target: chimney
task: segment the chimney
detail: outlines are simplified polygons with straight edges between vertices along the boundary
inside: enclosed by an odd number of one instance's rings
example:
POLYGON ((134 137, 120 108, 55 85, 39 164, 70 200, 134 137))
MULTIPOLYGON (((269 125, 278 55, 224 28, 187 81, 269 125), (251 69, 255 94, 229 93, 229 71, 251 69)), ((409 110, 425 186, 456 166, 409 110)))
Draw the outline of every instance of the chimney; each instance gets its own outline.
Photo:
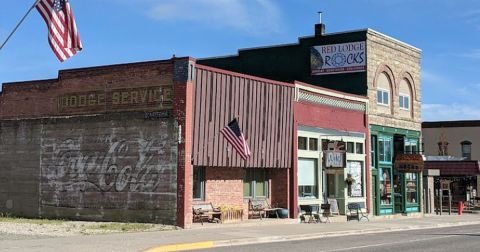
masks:
POLYGON ((322 12, 318 12, 319 16, 319 23, 317 24, 315 24, 315 37, 320 37, 324 35, 325 31, 325 24, 322 23, 322 12))

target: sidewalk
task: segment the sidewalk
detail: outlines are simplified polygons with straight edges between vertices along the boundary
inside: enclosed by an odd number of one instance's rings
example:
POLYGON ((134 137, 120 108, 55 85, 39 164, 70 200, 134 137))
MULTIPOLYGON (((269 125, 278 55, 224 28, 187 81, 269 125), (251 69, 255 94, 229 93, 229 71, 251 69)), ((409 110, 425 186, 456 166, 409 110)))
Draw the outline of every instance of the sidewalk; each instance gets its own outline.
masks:
POLYGON ((37 239, 0 241, 0 251, 10 251, 16 249, 16 251, 175 251, 189 249, 251 244, 282 241, 311 239, 324 237, 386 232, 406 230, 421 229, 476 224, 480 224, 480 216, 475 214, 465 214, 461 216, 451 215, 416 217, 402 217, 388 220, 382 219, 358 222, 356 221, 332 223, 306 224, 289 221, 285 222, 267 222, 255 224, 250 223, 244 224, 221 224, 211 227, 170 231, 98 235, 37 239))

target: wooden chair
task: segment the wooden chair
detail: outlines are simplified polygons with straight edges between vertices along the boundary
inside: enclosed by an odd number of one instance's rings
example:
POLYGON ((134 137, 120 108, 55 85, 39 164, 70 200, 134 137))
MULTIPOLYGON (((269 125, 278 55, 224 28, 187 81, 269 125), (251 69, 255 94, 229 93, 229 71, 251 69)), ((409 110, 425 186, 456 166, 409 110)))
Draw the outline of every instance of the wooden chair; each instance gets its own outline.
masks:
POLYGON ((193 222, 197 221, 201 221, 202 226, 204 221, 210 221, 217 222, 217 223, 221 222, 222 217, 221 219, 222 212, 218 208, 214 208, 212 203, 204 203, 200 204, 194 204, 192 205, 193 215, 193 222))

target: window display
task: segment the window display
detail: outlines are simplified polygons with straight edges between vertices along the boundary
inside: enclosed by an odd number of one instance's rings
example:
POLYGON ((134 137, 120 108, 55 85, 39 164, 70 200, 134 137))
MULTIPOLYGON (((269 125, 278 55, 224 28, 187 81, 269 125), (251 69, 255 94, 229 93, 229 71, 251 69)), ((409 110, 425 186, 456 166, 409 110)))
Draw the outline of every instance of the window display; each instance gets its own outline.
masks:
POLYGON ((380 178, 380 183, 379 187, 380 189, 380 196, 381 204, 384 205, 390 205, 392 201, 391 200, 391 187, 392 189, 391 180, 390 169, 386 168, 380 168, 379 171, 380 175, 379 180, 380 178))
POLYGON ((416 173, 405 173, 406 187, 406 195, 407 203, 417 203, 417 177, 416 173))
POLYGON ((362 162, 357 162, 351 161, 347 162, 347 180, 350 176, 350 181, 352 181, 350 187, 350 195, 348 196, 355 197, 362 197, 363 195, 363 189, 362 168, 362 162))

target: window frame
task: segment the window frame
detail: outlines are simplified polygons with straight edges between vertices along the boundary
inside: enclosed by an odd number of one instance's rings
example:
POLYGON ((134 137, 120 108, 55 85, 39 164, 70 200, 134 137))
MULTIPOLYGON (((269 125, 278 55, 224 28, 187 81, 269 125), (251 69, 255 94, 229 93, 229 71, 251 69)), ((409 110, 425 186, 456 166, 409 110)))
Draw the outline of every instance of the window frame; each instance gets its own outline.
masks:
POLYGON ((192 197, 194 201, 201 201, 205 200, 205 193, 206 171, 206 167, 200 166, 195 166, 193 167, 192 178, 192 197), (200 177, 201 177, 199 181, 200 183, 200 197, 195 197, 198 196, 194 194, 194 190, 196 181, 194 178, 195 178, 195 173, 198 172, 200 177))
POLYGON ((391 100, 390 90, 381 88, 378 88, 377 91, 377 104, 379 105, 386 106, 390 106, 390 100, 391 100), (387 99, 387 103, 384 103, 384 99, 386 93, 387 95, 386 94, 387 99), (382 96, 381 98, 382 98, 380 102, 379 96, 379 92, 381 92, 382 96))
MULTIPOLYGON (((269 179, 268 172, 267 168, 244 168, 244 174, 243 183, 245 187, 246 182, 247 183, 248 183, 250 195, 245 195, 245 190, 243 190, 243 197, 246 198, 250 198, 254 199, 257 198, 261 199, 265 198, 269 198, 269 179), (264 189, 265 195, 259 196, 255 195, 257 194, 257 183, 255 171, 259 172, 258 171, 258 170, 262 170, 264 176, 263 177, 264 189)), ((244 187, 242 188, 245 189, 244 187)))
POLYGON ((399 107, 401 110, 410 111, 411 104, 410 103, 410 95, 401 93, 399 95, 399 107), (407 102, 405 103, 405 98, 406 100, 407 98, 407 102), (407 104, 407 107, 404 105, 407 104), (403 102, 403 107, 402 105, 403 102))
POLYGON ((461 145, 461 149, 462 157, 468 159, 466 160, 471 160, 472 148, 472 142, 465 140, 460 143, 461 145), (465 152, 465 148, 468 146, 468 148, 469 152, 465 152))

